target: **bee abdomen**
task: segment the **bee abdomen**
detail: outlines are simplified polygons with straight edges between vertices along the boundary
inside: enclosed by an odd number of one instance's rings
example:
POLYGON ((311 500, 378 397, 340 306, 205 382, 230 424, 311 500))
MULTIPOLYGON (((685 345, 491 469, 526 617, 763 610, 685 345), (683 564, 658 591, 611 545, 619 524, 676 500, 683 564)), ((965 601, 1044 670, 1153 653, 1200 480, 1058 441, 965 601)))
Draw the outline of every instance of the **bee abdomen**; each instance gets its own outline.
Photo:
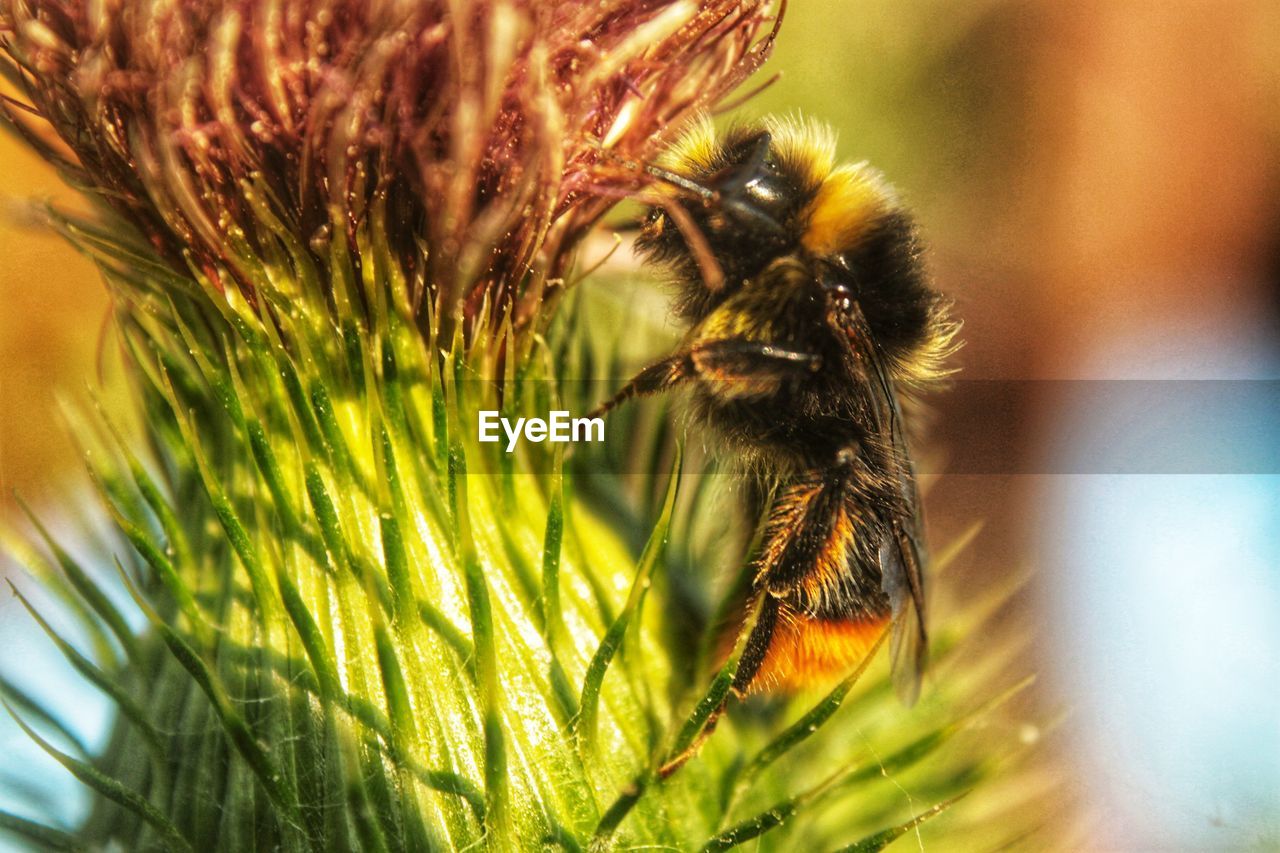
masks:
POLYGON ((846 674, 864 658, 889 624, 890 615, 887 609, 882 614, 853 619, 815 619, 805 615, 786 602, 782 602, 778 608, 771 636, 758 668, 748 682, 738 685, 739 692, 749 693, 764 689, 795 690, 822 683, 846 674))

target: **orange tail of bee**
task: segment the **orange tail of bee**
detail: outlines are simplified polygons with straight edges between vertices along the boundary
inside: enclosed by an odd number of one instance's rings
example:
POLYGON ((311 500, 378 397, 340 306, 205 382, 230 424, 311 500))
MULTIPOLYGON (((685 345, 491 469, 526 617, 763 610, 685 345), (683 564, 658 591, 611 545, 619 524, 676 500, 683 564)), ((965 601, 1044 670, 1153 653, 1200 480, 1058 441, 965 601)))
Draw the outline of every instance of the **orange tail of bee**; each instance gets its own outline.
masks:
MULTIPOLYGON (((787 692, 823 686, 845 676, 862 662, 889 627, 891 620, 889 614, 880 619, 850 620, 815 619, 803 616, 783 601, 763 658, 742 693, 787 692)), ((727 657, 736 637, 736 626, 725 632, 721 645, 721 661, 727 657)))

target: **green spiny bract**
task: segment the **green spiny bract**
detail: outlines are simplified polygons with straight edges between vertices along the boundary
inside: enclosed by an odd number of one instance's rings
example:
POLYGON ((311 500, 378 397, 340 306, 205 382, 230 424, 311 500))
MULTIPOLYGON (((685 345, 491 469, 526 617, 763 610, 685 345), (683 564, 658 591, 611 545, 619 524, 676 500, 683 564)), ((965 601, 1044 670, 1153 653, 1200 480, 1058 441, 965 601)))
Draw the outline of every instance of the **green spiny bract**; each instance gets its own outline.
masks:
POLYGON ((46 713, 6 679, 0 686, 14 714, 97 798, 90 818, 70 833, 0 813, 0 826, 42 845, 234 850, 627 848, 723 849, 758 838, 765 846, 879 849, 987 774, 995 758, 972 750, 938 750, 973 720, 952 707, 980 708, 1003 667, 947 672, 948 650, 977 614, 940 633, 940 690, 909 716, 895 706, 883 679, 848 679, 827 696, 733 712, 681 772, 661 780, 656 769, 694 742, 732 673, 709 671, 672 629, 673 613, 691 611, 665 573, 671 551, 693 549, 711 490, 684 488, 670 433, 621 419, 610 442, 655 449, 638 475, 649 509, 601 497, 615 486, 582 482, 588 463, 536 447, 514 457, 474 440, 477 410, 543 415, 570 379, 596 375, 612 322, 555 322, 574 243, 636 176, 627 163, 651 155, 656 133, 727 92, 766 57, 773 35, 765 3, 539 4, 336 3, 86 4, 8 0, 1 21, 9 75, 47 125, 12 107, 8 121, 101 204, 92 221, 49 211, 49 222, 97 261, 116 304, 115 319, 139 424, 122 428, 96 412, 76 427, 110 530, 89 568, 50 538, 18 552, 92 637, 91 654, 68 645, 30 608, 80 672, 121 710, 106 750, 90 756, 52 743, 46 713))

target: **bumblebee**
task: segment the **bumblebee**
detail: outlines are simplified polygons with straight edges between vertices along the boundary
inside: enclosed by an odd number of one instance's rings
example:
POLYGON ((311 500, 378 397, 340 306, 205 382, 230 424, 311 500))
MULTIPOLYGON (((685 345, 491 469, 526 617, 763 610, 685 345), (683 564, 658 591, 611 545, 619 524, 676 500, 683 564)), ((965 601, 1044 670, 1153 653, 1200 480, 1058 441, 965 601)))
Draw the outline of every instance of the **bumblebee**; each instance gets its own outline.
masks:
POLYGON ((942 376, 958 327, 948 319, 948 302, 930 287, 923 269, 916 226, 881 175, 865 164, 836 166, 834 135, 820 125, 790 119, 740 125, 719 136, 705 118, 646 170, 655 180, 655 199, 635 244, 640 255, 667 270, 678 288, 676 311, 690 328, 676 352, 645 368, 596 411, 603 412, 632 397, 688 386, 693 418, 737 463, 760 502, 761 535, 749 569, 760 610, 740 656, 732 689, 739 697, 760 690, 802 688, 845 673, 864 657, 893 619, 892 653, 895 683, 905 702, 914 702, 926 663, 925 552, 919 499, 899 401, 900 393, 942 376))

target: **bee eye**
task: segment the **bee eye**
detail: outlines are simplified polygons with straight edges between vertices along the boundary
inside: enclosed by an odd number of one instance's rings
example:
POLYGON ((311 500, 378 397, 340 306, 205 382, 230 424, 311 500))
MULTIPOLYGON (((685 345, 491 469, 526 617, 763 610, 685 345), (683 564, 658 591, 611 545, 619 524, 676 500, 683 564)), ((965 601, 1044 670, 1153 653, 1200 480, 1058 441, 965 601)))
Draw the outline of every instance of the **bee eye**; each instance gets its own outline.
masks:
POLYGON ((659 208, 653 208, 646 216, 644 222, 644 231, 650 234, 655 235, 660 234, 663 230, 665 223, 665 213, 659 208))

